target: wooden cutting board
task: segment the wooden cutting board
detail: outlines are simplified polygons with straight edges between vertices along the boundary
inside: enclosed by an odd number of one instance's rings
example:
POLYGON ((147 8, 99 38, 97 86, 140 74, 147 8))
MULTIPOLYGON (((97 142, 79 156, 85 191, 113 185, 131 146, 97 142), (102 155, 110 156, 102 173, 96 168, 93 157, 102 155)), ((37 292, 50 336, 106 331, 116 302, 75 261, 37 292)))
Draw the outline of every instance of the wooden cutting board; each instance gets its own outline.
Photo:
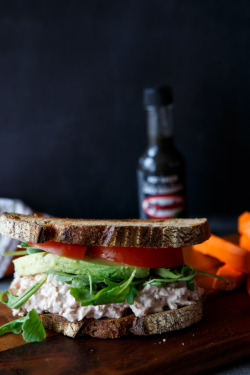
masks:
MULTIPOLYGON (((55 333, 50 333, 43 343, 25 343, 20 335, 9 334, 0 338, 0 375, 9 374, 54 374, 167 374, 196 374, 215 369, 250 357, 250 299, 243 287, 237 291, 230 293, 221 292, 208 296, 205 305, 203 320, 194 326, 177 332, 149 337, 139 337, 133 336, 112 340, 106 340, 84 337, 77 339, 71 339, 55 333)), ((12 319, 9 310, 1 304, 0 313, 0 325, 12 319)))

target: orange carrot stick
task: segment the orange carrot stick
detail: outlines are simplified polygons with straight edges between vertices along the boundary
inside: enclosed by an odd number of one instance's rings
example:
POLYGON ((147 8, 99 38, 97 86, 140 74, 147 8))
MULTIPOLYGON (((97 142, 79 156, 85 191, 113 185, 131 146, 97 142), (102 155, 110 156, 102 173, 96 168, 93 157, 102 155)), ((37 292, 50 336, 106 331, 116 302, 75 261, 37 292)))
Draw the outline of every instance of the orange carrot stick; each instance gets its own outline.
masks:
POLYGON ((191 247, 184 247, 183 250, 184 262, 185 264, 194 268, 198 270, 210 273, 216 273, 217 269, 222 266, 222 262, 215 258, 210 256, 204 255, 196 251, 191 247))
MULTIPOLYGON (((184 263, 198 270, 212 274, 216 274, 218 269, 222 266, 222 263, 217 259, 207 255, 204 255, 194 250, 190 247, 184 247, 183 249, 184 263)), ((201 274, 197 274, 195 279, 197 283, 200 287, 204 288, 207 294, 216 292, 212 287, 213 282, 214 278, 212 277, 201 274)))
POLYGON ((230 291, 236 288, 243 282, 245 278, 245 274, 234 269, 226 264, 221 267, 218 270, 216 274, 223 277, 228 280, 224 280, 215 278, 213 280, 213 285, 212 283, 213 288, 219 290, 230 291))
POLYGON ((238 218, 238 222, 239 224, 243 224, 247 222, 250 222, 250 213, 249 211, 245 211, 245 212, 241 214, 238 218))
POLYGON ((249 236, 250 238, 250 212, 247 211, 245 212, 239 216, 238 221, 238 232, 241 234, 245 234, 249 236))
POLYGON ((244 234, 240 236, 239 239, 239 246, 249 251, 250 251, 250 237, 248 237, 248 236, 244 234))
POLYGON ((193 246, 193 249, 203 254, 212 256, 218 259, 222 262, 227 264, 241 272, 250 273, 250 251, 244 249, 232 243, 214 235, 211 235, 210 239, 200 244, 193 246))
POLYGON ((247 291, 250 296, 250 275, 248 275, 247 280, 247 284, 246 282, 247 287, 247 291))

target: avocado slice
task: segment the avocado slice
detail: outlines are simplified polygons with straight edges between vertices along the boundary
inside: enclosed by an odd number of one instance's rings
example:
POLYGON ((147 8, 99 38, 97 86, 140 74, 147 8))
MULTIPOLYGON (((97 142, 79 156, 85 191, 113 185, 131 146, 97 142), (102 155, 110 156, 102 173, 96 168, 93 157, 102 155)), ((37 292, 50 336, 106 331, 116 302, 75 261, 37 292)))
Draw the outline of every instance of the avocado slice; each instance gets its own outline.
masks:
POLYGON ((114 262, 99 258, 89 257, 85 257, 84 260, 60 256, 52 253, 40 252, 14 259, 15 271, 19 276, 26 276, 41 273, 48 271, 63 272, 74 274, 82 274, 86 275, 90 274, 94 277, 103 278, 107 278, 113 280, 128 279, 134 270, 136 270, 135 278, 146 278, 149 274, 149 268, 131 266, 114 262))

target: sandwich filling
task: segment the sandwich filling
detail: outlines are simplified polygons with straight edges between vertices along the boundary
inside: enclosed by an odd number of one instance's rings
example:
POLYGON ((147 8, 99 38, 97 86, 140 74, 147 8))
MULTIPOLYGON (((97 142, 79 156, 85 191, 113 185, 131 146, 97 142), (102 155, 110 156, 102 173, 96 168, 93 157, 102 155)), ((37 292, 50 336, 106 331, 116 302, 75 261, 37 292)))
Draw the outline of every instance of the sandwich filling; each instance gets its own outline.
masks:
MULTIPOLYGON (((176 309, 179 307, 186 306, 194 303, 202 297, 203 293, 203 289, 195 285, 193 292, 187 288, 186 283, 182 281, 172 282, 169 286, 159 287, 148 284, 140 290, 140 295, 135 297, 132 305, 125 301, 121 303, 112 303, 97 305, 82 306, 70 293, 70 287, 66 282, 57 281, 55 275, 49 274, 46 280, 37 292, 23 305, 18 309, 13 309, 13 315, 23 316, 34 308, 39 314, 48 312, 62 316, 71 322, 81 321, 84 318, 90 318, 99 319, 104 317, 113 318, 119 318, 130 313, 134 313, 138 318, 149 314, 163 311, 167 309, 176 309)), ((36 274, 38 275, 20 277, 16 275, 9 289, 19 296, 34 284, 43 278, 43 274, 36 274)))

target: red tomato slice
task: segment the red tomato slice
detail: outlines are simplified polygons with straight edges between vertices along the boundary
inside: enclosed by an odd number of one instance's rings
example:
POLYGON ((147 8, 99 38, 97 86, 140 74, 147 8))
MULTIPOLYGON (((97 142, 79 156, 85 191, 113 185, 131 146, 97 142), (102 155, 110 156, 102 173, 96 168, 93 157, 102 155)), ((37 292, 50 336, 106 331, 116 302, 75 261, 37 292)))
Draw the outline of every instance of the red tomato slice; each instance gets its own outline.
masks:
POLYGON ((52 241, 47 241, 49 242, 41 243, 27 243, 31 246, 49 252, 62 256, 69 257, 78 258, 83 259, 85 255, 87 248, 86 246, 74 245, 72 245, 64 243, 60 243, 52 241))
POLYGON ((92 246, 87 249, 86 255, 90 255, 107 259, 113 261, 130 265, 142 267, 157 268, 168 268, 180 266, 184 262, 182 248, 148 248, 126 247, 110 247, 96 246, 92 246))
POLYGON ((168 268, 180 266, 183 262, 183 257, 182 248, 148 248, 126 247, 114 247, 92 246, 88 247, 84 246, 60 243, 52 241, 47 241, 49 242, 34 244, 36 243, 28 243, 30 246, 41 249, 48 252, 54 253, 61 256, 83 259, 85 254, 88 255, 103 258, 112 261, 125 264, 142 267, 157 268, 168 268))

